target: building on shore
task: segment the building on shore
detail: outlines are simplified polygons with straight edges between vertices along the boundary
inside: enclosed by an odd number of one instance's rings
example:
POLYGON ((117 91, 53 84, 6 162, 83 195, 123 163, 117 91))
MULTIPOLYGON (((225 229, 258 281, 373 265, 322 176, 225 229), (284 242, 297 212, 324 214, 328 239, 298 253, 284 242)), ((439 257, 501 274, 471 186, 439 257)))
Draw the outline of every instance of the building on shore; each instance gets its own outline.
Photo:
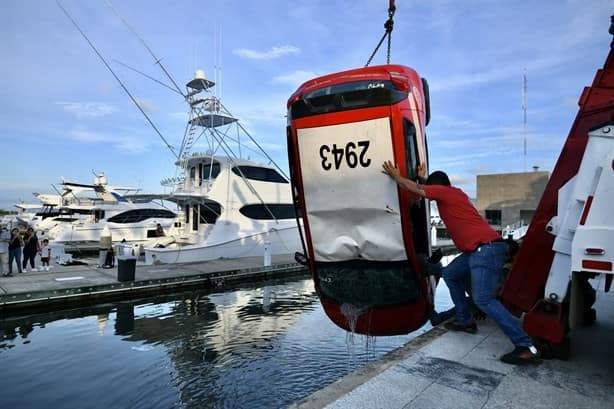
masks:
POLYGON ((530 172, 509 173, 477 175, 477 208, 480 213, 496 231, 501 231, 512 226, 524 226, 529 225, 550 177, 550 173, 546 171, 540 171, 534 166, 534 171, 530 172))

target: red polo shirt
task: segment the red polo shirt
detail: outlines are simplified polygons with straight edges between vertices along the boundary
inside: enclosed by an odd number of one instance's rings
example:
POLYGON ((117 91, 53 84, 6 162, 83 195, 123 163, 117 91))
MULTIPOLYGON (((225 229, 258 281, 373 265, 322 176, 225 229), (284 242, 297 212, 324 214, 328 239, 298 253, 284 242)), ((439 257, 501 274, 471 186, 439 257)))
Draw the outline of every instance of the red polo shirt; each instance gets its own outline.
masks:
POLYGON ((473 251, 481 243, 487 243, 501 237, 480 215, 471 202, 469 198, 462 190, 452 186, 432 185, 421 186, 425 192, 426 198, 436 201, 440 216, 446 227, 449 235, 459 250, 464 251, 473 251))

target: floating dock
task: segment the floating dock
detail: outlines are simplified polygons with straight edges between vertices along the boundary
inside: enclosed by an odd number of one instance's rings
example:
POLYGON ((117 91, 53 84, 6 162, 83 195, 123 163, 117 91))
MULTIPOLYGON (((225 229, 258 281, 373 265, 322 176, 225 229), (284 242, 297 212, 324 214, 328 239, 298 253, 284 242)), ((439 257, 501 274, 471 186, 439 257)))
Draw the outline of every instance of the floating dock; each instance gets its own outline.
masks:
POLYGON ((0 314, 7 315, 17 311, 41 309, 61 308, 69 306, 80 306, 110 300, 125 299, 195 288, 222 288, 226 285, 238 282, 307 273, 307 269, 294 261, 294 254, 271 256, 271 265, 264 266, 263 257, 251 257, 235 259, 220 259, 197 263, 146 265, 135 265, 134 281, 118 281, 119 273, 117 265, 111 268, 101 268, 94 264, 65 266, 57 265, 50 271, 38 271, 19 273, 14 271, 12 277, 0 277, 0 314))

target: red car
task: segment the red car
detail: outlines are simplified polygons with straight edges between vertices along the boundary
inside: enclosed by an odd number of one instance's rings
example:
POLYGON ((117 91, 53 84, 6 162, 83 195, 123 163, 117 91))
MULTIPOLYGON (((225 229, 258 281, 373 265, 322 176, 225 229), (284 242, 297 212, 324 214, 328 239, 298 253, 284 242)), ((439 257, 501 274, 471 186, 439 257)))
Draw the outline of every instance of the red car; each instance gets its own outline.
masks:
POLYGON ((306 256, 320 298, 328 317, 339 326, 349 331, 373 335, 392 335, 408 333, 417 329, 425 323, 433 307, 434 279, 427 274, 427 259, 430 254, 430 228, 428 203, 397 188, 396 184, 381 171, 384 160, 395 161, 403 175, 415 180, 417 164, 428 162, 425 128, 430 116, 427 83, 413 69, 398 65, 385 65, 350 70, 313 79, 302 84, 289 100, 287 137, 290 171, 297 210, 302 215, 306 245, 306 256))

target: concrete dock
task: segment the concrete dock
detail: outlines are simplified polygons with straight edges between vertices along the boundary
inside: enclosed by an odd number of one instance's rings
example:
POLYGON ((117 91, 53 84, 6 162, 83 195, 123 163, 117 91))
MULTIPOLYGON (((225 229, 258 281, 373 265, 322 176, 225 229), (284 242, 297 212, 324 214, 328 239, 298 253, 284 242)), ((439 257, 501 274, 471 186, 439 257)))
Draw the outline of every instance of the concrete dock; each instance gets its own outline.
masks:
POLYGON ((571 357, 570 361, 544 360, 540 365, 514 366, 499 362, 499 356, 514 348, 493 322, 488 320, 479 322, 478 334, 451 332, 439 326, 413 340, 404 346, 388 354, 382 359, 356 371, 292 406, 296 409, 359 409, 363 408, 400 409, 445 409, 479 408, 484 409, 525 409, 530 408, 551 409, 614 408, 614 293, 604 293, 601 287, 596 304, 597 322, 592 326, 574 330, 571 334, 571 357))
POLYGON ((235 282, 307 273, 306 267, 296 263, 293 254, 271 256, 271 266, 264 266, 263 257, 251 257, 236 259, 220 259, 196 263, 149 265, 136 264, 134 281, 118 281, 118 267, 106 268, 97 267, 95 260, 86 265, 57 265, 50 271, 38 271, 19 273, 14 271, 12 277, 0 277, 0 314, 5 315, 17 310, 40 309, 47 310, 54 307, 77 306, 113 299, 128 299, 145 295, 150 295, 182 290, 190 288, 220 288, 235 282))

